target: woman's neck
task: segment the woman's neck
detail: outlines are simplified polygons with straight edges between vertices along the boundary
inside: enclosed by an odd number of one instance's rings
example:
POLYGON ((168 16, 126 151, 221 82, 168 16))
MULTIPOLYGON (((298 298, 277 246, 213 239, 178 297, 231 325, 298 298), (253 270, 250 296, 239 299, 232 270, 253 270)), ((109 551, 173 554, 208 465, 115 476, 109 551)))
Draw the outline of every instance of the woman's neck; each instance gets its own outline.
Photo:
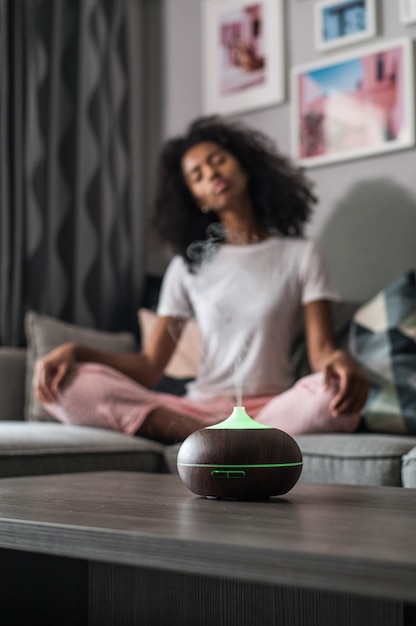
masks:
POLYGON ((219 217, 223 228, 226 243, 234 245, 245 245, 258 242, 270 236, 268 232, 258 221, 253 207, 248 195, 235 201, 233 206, 228 207, 219 213, 219 217))
POLYGON ((255 243, 269 237, 269 234, 267 230, 259 224, 253 213, 246 215, 232 213, 221 215, 221 221, 223 228, 226 243, 234 245, 246 245, 251 243, 255 243))
POLYGON ((256 243, 265 239, 271 235, 265 230, 256 228, 252 230, 251 229, 231 230, 231 231, 224 228, 225 238, 225 243, 233 245, 246 245, 256 243))

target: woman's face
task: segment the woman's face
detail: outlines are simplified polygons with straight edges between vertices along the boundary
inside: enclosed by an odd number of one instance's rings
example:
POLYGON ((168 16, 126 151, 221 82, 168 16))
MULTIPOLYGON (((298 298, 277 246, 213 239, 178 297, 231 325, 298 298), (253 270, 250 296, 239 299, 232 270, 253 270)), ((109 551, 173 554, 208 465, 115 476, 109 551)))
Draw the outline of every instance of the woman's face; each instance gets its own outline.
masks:
POLYGON ((214 142, 204 141, 193 146, 185 153, 182 159, 182 169, 185 180, 198 205, 213 211, 220 211, 231 207, 236 200, 241 202, 241 198, 247 195, 247 176, 239 162, 232 154, 214 142))

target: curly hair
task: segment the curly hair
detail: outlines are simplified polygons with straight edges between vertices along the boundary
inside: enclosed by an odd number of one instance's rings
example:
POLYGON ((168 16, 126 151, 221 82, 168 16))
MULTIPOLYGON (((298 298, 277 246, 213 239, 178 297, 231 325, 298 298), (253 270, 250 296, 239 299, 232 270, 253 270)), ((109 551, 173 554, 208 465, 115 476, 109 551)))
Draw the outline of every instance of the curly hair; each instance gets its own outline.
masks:
POLYGON ((159 160, 156 190, 153 209, 152 224, 162 241, 169 244, 173 252, 182 256, 189 265, 195 260, 190 252, 191 244, 215 239, 220 242, 221 238, 212 225, 220 221, 214 212, 205 213, 201 212, 185 181, 181 165, 184 154, 196 144, 207 141, 214 142, 233 155, 249 174, 248 189, 259 225, 266 230, 285 236, 302 237, 305 224, 311 216, 312 204, 317 201, 312 191, 312 184, 304 175, 302 170, 294 165, 288 158, 279 154, 273 143, 266 135, 237 122, 225 121, 217 116, 197 118, 189 127, 185 135, 167 141, 162 149, 159 160), (217 235, 212 237, 215 230, 217 235))

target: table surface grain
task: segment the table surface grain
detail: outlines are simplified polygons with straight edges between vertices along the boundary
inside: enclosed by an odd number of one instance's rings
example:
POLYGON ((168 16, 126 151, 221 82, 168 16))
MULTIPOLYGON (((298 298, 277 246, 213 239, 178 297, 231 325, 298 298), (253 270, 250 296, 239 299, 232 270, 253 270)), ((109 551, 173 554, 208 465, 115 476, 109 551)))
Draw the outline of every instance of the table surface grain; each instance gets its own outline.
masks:
POLYGON ((416 489, 299 483, 287 495, 262 502, 242 502, 204 499, 191 494, 176 475, 121 472, 100 472, 0 479, 0 547, 99 561, 263 582, 360 594, 416 602, 416 489))

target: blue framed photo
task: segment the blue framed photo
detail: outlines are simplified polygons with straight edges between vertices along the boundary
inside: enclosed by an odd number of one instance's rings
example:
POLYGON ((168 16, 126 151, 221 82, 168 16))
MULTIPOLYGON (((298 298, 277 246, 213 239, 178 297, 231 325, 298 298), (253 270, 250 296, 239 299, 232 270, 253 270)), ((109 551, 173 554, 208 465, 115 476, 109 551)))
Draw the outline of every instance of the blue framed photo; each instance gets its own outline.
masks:
POLYGON ((324 0, 319 2, 315 6, 315 35, 316 47, 322 51, 331 50, 342 46, 356 43, 376 36, 376 7, 375 0, 324 0))

